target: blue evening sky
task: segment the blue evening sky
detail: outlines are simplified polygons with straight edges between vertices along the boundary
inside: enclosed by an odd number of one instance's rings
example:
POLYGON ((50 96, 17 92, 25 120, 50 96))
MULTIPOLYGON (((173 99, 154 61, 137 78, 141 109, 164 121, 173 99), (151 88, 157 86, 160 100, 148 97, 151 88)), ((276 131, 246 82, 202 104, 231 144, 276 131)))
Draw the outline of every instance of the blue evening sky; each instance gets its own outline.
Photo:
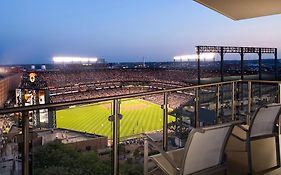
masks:
POLYGON ((189 54, 195 54, 195 45, 220 45, 277 47, 281 50, 281 15, 278 15, 238 21, 234 21, 223 16, 205 7, 190 0, 85 0, 8 0, 0 2, 0 64, 33 63, 50 63, 53 56, 82 56, 104 58, 109 62, 136 61, 142 61, 143 56, 146 61, 171 61, 174 55, 189 54))

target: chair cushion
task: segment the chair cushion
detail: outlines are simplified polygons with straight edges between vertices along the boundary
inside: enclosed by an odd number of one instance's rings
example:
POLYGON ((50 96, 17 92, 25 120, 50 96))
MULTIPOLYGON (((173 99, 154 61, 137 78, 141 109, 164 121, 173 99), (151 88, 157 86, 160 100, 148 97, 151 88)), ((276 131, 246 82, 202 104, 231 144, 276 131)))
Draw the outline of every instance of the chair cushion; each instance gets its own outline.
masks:
MULTIPOLYGON (((177 173, 176 169, 172 166, 164 156, 160 154, 158 154, 150 157, 162 170, 168 174, 172 175, 173 174, 177 174, 177 173)), ((175 161, 179 168, 181 165, 182 159, 184 152, 184 148, 181 149, 175 150, 167 152, 167 153, 171 158, 171 159, 175 161)))
POLYGON ((252 124, 251 133, 250 132, 250 137, 256 137, 264 135, 268 135, 273 134, 275 122, 276 118, 280 116, 278 116, 280 110, 280 106, 278 105, 268 105, 268 107, 264 107, 260 108, 256 115, 252 124))

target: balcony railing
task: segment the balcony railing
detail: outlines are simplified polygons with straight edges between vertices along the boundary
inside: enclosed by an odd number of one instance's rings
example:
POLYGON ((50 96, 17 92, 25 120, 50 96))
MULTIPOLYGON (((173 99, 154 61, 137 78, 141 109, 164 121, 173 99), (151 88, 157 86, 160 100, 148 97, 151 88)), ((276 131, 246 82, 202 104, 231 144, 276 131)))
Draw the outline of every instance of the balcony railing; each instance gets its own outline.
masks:
MULTIPOLYGON (((201 85, 177 88, 130 94, 90 99, 48 104, 28 106, 0 109, 0 114, 22 113, 22 133, 23 141, 21 153, 22 169, 22 174, 25 175, 31 174, 30 165, 30 156, 29 143, 32 139, 29 133, 33 132, 30 128, 30 124, 28 115, 28 111, 44 109, 55 111, 59 109, 77 105, 83 105, 108 101, 112 102, 111 114, 108 121, 112 122, 112 174, 116 175, 119 174, 119 161, 120 157, 119 153, 120 137, 120 129, 122 129, 122 123, 120 126, 120 122, 122 117, 121 103, 124 99, 147 98, 155 96, 161 101, 162 119, 162 149, 166 151, 169 149, 168 137, 171 130, 168 123, 170 113, 177 110, 176 108, 171 112, 170 105, 174 102, 169 99, 170 95, 175 93, 182 94, 186 97, 181 105, 179 109, 185 109, 189 112, 191 117, 185 123, 191 128, 195 128, 204 125, 209 125, 236 120, 243 120, 247 123, 251 121, 250 114, 259 106, 268 103, 281 103, 281 82, 275 81, 260 81, 256 80, 246 81, 239 80, 237 81, 232 81, 201 85), (202 118, 204 111, 210 111, 214 118, 210 119, 206 118, 202 118)), ((177 122, 174 122, 174 125, 180 124, 183 116, 179 117, 175 114, 177 122)), ((172 132, 178 132, 176 129, 172 132)), ((134 108, 129 110, 135 110, 134 108)))

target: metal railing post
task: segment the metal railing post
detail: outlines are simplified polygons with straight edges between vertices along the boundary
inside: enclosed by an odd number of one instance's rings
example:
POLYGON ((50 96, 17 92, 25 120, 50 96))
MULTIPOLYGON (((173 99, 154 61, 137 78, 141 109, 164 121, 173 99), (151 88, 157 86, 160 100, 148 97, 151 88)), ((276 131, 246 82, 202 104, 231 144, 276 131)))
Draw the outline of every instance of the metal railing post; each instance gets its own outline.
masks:
POLYGON ((25 175, 29 175, 29 121, 28 112, 23 112, 22 121, 22 132, 23 144, 22 161, 22 174, 25 175))
POLYGON ((235 104, 236 106, 235 97, 235 91, 236 87, 235 86, 235 82, 232 82, 232 99, 231 97, 232 101, 232 104, 231 102, 232 106, 232 120, 236 119, 235 118, 235 104))
POLYGON ((163 109, 163 150, 166 151, 167 151, 168 143, 168 125, 167 127, 168 123, 168 95, 165 91, 164 96, 164 103, 162 107, 163 109))
MULTIPOLYGON (((278 83, 278 103, 281 104, 281 83, 278 83)), ((280 134, 281 132, 281 126, 280 128, 281 120, 279 116, 279 123, 278 121, 279 126, 277 127, 279 127, 278 131, 279 133, 277 134, 280 134)))
POLYGON ((278 80, 278 58, 277 53, 278 55, 277 50, 277 48, 273 49, 275 50, 274 53, 274 66, 275 76, 275 80, 278 80))
POLYGON ((239 99, 242 101, 241 104, 240 108, 243 112, 244 110, 244 82, 242 82, 240 83, 239 92, 239 99))
POLYGON ((144 139, 144 175, 148 175, 148 141, 146 137, 144 139))
POLYGON ((113 118, 114 116, 113 123, 113 175, 119 175, 119 154, 118 156, 119 150, 119 131, 120 127, 119 129, 120 114, 120 100, 118 99, 114 99, 113 102, 113 118))
POLYGON ((195 127, 194 125, 195 128, 199 127, 199 88, 197 87, 195 91, 195 109, 194 113, 195 111, 195 116, 194 120, 195 124, 194 122, 195 127))
POLYGON ((241 70, 240 74, 241 80, 244 80, 244 49, 245 48, 241 47, 241 52, 240 53, 241 59, 240 68, 241 70))
POLYGON ((252 84, 249 80, 248 83, 248 108, 247 112, 248 110, 247 121, 248 126, 250 124, 251 116, 251 112, 252 98, 252 84))
POLYGON ((200 48, 201 47, 197 46, 197 58, 198 56, 197 61, 197 82, 199 86, 201 83, 201 73, 200 58, 200 48))
POLYGON ((260 83, 258 83, 258 95, 259 101, 259 105, 262 104, 262 100, 261 102, 262 98, 262 84, 260 83))
POLYGON ((278 103, 281 104, 281 83, 278 83, 278 103))
POLYGON ((220 85, 217 85, 216 88, 216 123, 218 123, 220 115, 220 85))

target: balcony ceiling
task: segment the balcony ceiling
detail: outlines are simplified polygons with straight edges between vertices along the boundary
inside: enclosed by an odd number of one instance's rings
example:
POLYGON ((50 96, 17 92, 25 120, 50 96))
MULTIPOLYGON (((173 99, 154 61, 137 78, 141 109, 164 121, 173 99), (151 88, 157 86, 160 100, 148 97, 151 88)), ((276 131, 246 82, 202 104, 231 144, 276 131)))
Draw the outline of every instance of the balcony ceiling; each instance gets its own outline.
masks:
POLYGON ((193 0, 203 5, 224 15, 234 20, 238 20, 252 18, 277 14, 281 14, 281 0, 193 0))

